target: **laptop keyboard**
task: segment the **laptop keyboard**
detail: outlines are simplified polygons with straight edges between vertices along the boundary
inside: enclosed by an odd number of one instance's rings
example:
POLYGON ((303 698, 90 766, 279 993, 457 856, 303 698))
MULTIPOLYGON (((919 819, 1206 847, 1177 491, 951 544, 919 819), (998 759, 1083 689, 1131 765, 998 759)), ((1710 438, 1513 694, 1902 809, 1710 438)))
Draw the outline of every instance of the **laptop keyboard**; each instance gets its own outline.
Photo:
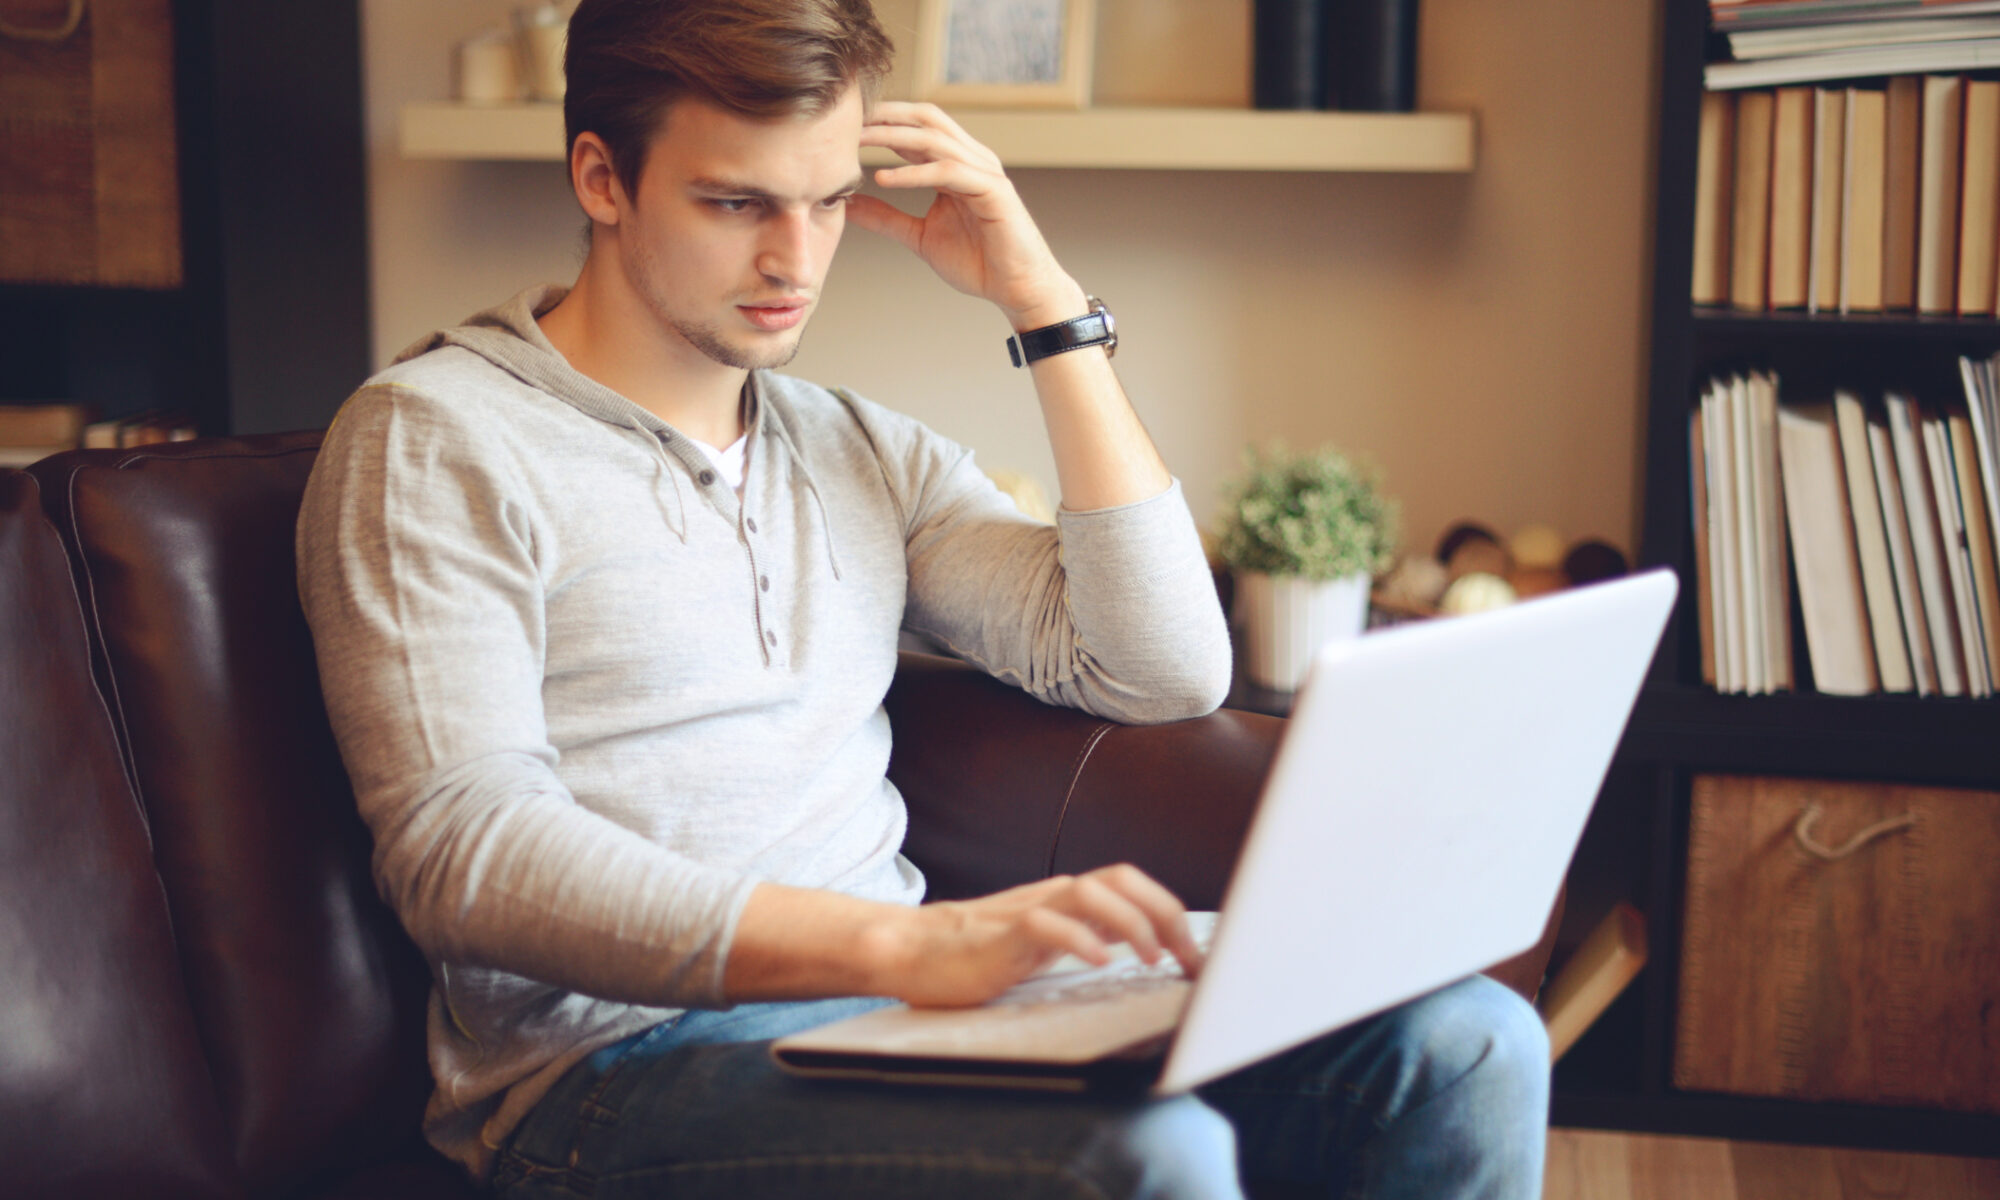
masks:
POLYGON ((1159 963, 1149 965, 1135 958, 1092 969, 1037 977, 1017 985, 990 1002, 994 1005, 1029 1005, 1090 1002, 1114 999, 1183 982, 1186 978, 1178 962, 1169 956, 1163 956, 1159 963))

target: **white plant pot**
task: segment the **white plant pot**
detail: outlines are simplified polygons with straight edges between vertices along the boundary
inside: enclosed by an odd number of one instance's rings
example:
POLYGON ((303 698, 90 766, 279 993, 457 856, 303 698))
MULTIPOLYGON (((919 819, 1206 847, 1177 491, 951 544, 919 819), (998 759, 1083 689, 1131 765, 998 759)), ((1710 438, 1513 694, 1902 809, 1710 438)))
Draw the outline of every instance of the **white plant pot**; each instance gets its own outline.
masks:
POLYGON ((1253 572, 1239 572, 1236 576, 1235 606, 1242 617, 1248 649, 1245 666, 1251 680, 1262 687, 1284 691, 1296 691, 1317 649, 1327 641, 1356 637, 1366 628, 1370 578, 1364 571, 1330 581, 1311 581, 1291 576, 1274 576, 1253 572))

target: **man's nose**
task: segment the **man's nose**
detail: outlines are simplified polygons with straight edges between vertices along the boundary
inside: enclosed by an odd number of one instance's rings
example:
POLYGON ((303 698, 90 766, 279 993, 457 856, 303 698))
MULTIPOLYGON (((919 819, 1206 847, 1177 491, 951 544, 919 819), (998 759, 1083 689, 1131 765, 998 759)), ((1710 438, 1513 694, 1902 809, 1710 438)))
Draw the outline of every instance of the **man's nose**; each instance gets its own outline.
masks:
POLYGON ((756 268, 766 277, 789 286, 808 285, 813 277, 814 249, 810 216, 804 211, 780 211, 767 222, 756 268))

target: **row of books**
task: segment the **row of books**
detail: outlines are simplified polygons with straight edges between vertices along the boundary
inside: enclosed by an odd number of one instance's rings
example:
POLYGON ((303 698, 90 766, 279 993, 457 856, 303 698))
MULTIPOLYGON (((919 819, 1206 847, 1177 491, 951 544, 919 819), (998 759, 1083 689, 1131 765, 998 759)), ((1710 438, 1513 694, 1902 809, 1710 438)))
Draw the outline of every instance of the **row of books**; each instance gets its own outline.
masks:
POLYGON ((1710 63, 1704 75, 1708 87, 1715 89, 1754 87, 1910 73, 1976 70, 2000 65, 2000 0, 1711 0, 1711 24, 1726 36, 1733 61, 1710 63))
POLYGON ((1703 96, 1698 146, 1692 301, 1741 309, 1991 315, 2000 310, 2000 81, 1934 75, 1896 77, 1877 86, 1781 88, 1769 91, 1709 92, 1703 96))
POLYGON ((1711 381, 1690 421, 1691 485, 1703 678, 1719 691, 1754 695, 1797 686, 1790 615, 1794 581, 1815 690, 1844 696, 1881 692, 1990 697, 2000 677, 2000 472, 1996 360, 1960 359, 1966 401, 1936 406, 1892 390, 1872 404, 1852 390, 1837 390, 1831 400, 1780 403, 1778 377, 1761 371, 1711 381))
POLYGON ((31 405, 0 403, 0 467, 22 467, 61 451, 83 447, 118 448, 192 439, 198 435, 193 421, 181 413, 151 412, 94 421, 86 406, 64 403, 31 405))

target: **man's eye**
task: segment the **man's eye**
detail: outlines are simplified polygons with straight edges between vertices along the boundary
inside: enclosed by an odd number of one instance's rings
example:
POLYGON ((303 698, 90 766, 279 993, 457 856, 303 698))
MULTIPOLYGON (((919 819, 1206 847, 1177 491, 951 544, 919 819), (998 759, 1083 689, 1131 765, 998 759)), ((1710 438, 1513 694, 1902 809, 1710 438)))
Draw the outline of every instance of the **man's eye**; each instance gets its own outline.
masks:
POLYGON ((733 214, 747 211, 756 201, 746 198, 711 198, 709 203, 720 211, 733 214))
POLYGON ((854 199, 855 193, 844 193, 821 201, 821 207, 829 211, 843 208, 854 199))

